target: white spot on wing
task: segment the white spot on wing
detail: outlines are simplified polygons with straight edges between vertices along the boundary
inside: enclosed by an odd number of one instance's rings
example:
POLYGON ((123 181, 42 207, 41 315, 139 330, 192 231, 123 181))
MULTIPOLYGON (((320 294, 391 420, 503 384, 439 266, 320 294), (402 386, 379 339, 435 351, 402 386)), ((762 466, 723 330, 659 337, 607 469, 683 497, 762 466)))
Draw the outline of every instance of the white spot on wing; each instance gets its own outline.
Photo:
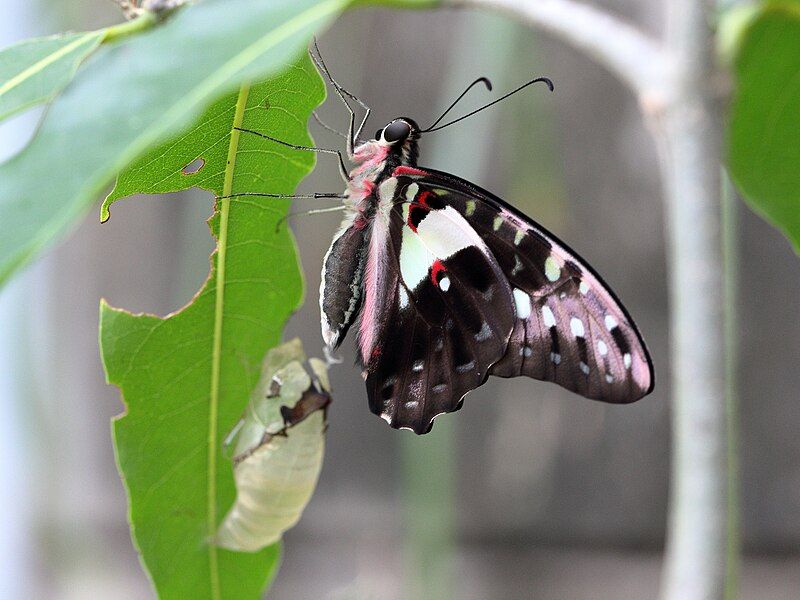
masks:
POLYGON ((611 315, 606 315, 605 318, 605 325, 607 329, 607 330, 611 331, 612 329, 618 325, 618 324, 615 318, 611 315))
POLYGON ((532 349, 531 347, 526 345, 521 350, 522 355, 525 357, 530 357, 532 354, 532 349))
POLYGON ((380 185, 378 191, 378 195, 380 199, 389 202, 393 201, 397 185, 397 180, 395 177, 391 177, 384 180, 380 185))
POLYGON ((519 245, 526 235, 524 230, 520 229, 518 229, 515 234, 514 241, 514 245, 519 245))
POLYGON ((623 356, 623 361, 626 369, 630 369, 632 362, 632 358, 630 354, 631 353, 625 353, 623 356))
POLYGON ((607 355, 608 351, 608 348, 606 344, 603 340, 598 340, 597 345, 600 354, 603 356, 607 355))
POLYGON ((580 368, 581 370, 584 374, 588 375, 590 371, 589 365, 581 361, 580 364, 580 368))
POLYGON ((464 373, 469 371, 473 369, 475 366, 475 361, 469 361, 471 362, 460 365, 456 365, 456 371, 460 373, 464 373))
POLYGON ((579 318, 573 317, 570 322, 571 332, 577 337, 585 337, 585 331, 583 323, 579 318))
POLYGON ((450 286, 450 281, 448 277, 444 276, 439 282, 439 286, 442 291, 448 291, 450 286))
POLYGON ((497 232, 500 228, 503 222, 503 217, 501 216, 496 216, 493 222, 493 230, 497 232))
POLYGON ((552 362, 556 365, 560 364, 561 360, 561 356, 559 353, 555 353, 551 352, 550 357, 552 362))
POLYGON ((481 330, 474 336, 477 341, 485 341, 491 337, 491 330, 487 322, 483 322, 481 330))
POLYGON ((409 297, 407 292, 404 286, 400 284, 399 289, 399 304, 401 310, 408 306, 409 302, 409 297))
POLYGON ((467 217, 469 217, 473 215, 475 211, 476 207, 476 201, 474 200, 467 200, 465 213, 467 217))
POLYGON ((521 289, 515 288, 513 292, 517 316, 520 319, 527 319, 531 313, 531 301, 529 295, 521 289))
POLYGON ((432 387, 432 391, 435 393, 440 393, 444 391, 447 387, 447 385, 442 383, 443 384, 438 384, 432 387))
POLYGON ((415 372, 420 372, 423 370, 424 366, 424 361, 422 360, 418 360, 413 363, 412 367, 412 371, 415 372))
POLYGON ((442 209, 430 211, 418 226, 417 233, 422 243, 436 258, 444 259, 463 249, 480 242, 480 239, 462 215, 451 206, 442 209))
POLYGON ((406 285, 409 289, 413 290, 426 278, 435 258, 427 249, 418 236, 408 227, 404 227, 402 234, 402 242, 400 252, 400 265, 401 275, 406 285))
POLYGON ((514 275, 518 274, 518 272, 522 270, 524 266, 523 265, 521 260, 519 256, 515 254, 515 264, 513 268, 512 269, 512 275, 514 275))
POLYGON ((561 273, 561 269, 558 263, 552 255, 547 257, 544 264, 545 268, 545 275, 549 281, 554 282, 558 280, 561 273))
POLYGON ((609 373, 608 372, 605 376, 605 379, 607 383, 612 383, 614 380, 613 376, 609 373))
POLYGON ((545 326, 549 328, 556 325, 556 321, 552 311, 549 306, 545 305, 542 308, 542 313, 545 326))
POLYGON ((417 183, 412 183, 406 188, 406 192, 405 196, 408 201, 414 201, 419 191, 419 187, 417 183))
POLYGON ((582 279, 579 285, 579 290, 581 294, 586 295, 589 291, 589 285, 584 281, 582 279))

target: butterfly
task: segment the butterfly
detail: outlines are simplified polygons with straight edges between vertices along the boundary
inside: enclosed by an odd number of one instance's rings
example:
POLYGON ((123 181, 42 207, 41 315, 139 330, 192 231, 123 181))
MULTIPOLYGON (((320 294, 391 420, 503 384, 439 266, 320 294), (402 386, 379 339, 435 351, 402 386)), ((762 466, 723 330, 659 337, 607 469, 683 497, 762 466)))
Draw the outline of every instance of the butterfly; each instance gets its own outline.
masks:
POLYGON ((370 409, 393 427, 427 434, 437 416, 461 409, 465 396, 492 377, 525 376, 552 382, 587 398, 618 404, 634 402, 653 391, 654 366, 639 330, 615 294, 581 257, 538 223, 495 195, 457 176, 418 165, 420 136, 454 124, 539 81, 553 88, 549 78, 534 79, 485 106, 443 125, 437 124, 477 82, 492 88, 486 77, 474 81, 431 126, 424 130, 410 117, 395 118, 377 131, 371 140, 358 141, 370 113, 369 107, 334 81, 320 55, 312 57, 350 111, 347 152, 355 167, 348 171, 339 152, 298 146, 294 148, 337 153, 346 186, 345 194, 313 194, 317 198, 341 197, 345 216, 323 260, 319 298, 322 336, 329 351, 338 348, 352 328, 356 331, 359 362, 366 385, 370 409), (354 111, 345 98, 357 101, 367 112, 356 129, 354 111))

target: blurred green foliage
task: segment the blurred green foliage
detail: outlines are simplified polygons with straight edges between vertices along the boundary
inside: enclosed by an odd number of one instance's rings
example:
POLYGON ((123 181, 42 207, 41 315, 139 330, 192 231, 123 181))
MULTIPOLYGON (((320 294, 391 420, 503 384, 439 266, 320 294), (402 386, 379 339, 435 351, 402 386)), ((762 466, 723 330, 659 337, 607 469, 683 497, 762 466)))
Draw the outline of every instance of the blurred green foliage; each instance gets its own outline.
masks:
POLYGON ((24 41, 0 51, 0 113, 0 119, 6 118, 20 111, 51 100, 70 81, 82 60, 98 46, 104 35, 103 30, 85 33, 67 34, 24 41))
MULTIPOLYGON (((0 166, 0 220, 5 226, 0 242, 0 283, 76 224, 116 174, 151 147, 190 124, 210 103, 247 80, 258 80, 285 68, 286 64, 304 51, 310 36, 346 6, 346 0, 298 0, 292 3, 252 2, 248 0, 210 0, 183 8, 156 27, 136 32, 136 21, 103 31, 105 38, 120 41, 102 45, 60 96, 53 101, 35 138, 22 152, 0 166), (120 38, 120 33, 138 33, 120 38)), ((154 19, 142 17, 142 24, 154 19)))
POLYGON ((800 253, 800 145, 796 139, 800 127, 800 2, 769 3, 749 24, 742 35, 734 66, 736 80, 735 95, 730 117, 729 140, 729 166, 732 178, 752 209, 782 231, 800 253))

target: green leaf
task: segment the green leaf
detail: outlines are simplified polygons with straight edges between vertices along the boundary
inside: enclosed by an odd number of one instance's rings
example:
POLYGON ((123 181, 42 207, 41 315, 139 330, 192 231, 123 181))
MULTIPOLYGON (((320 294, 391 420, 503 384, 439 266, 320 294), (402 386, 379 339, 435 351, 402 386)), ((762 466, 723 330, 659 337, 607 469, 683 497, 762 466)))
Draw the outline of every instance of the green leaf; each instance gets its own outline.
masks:
POLYGON ((32 106, 49 101, 72 79, 79 65, 100 43, 105 35, 105 30, 92 32, 61 35, 25 41, 11 46, 0 51, 0 120, 32 106))
POLYGON ((157 27, 99 49, 64 92, 54 101, 38 134, 27 148, 0 167, 0 222, 5 226, 0 241, 0 283, 75 223, 117 173, 153 145, 186 127, 213 101, 248 80, 258 80, 276 72, 305 49, 312 33, 333 18, 346 4, 345 0, 209 0, 188 6, 157 27))
POLYGON ((736 91, 731 113, 729 135, 729 166, 732 177, 752 209, 782 231, 800 253, 800 146, 797 142, 797 133, 800 129, 800 3, 772 3, 746 29, 735 64, 736 91))
MULTIPOLYGON (((108 381, 121 387, 127 411, 113 426, 118 463, 128 491, 132 529, 139 552, 161 598, 256 598, 276 569, 278 545, 253 554, 226 551, 209 543, 235 496, 231 462, 222 455, 222 441, 240 417, 257 382, 264 353, 279 341, 285 321, 301 302, 302 284, 294 244, 287 227, 275 228, 288 207, 284 199, 242 197, 219 200, 210 226, 218 242, 209 279, 188 306, 165 318, 133 314, 101 304, 100 343, 108 381)), ((121 176, 114 197, 137 192, 172 191, 198 185, 223 197, 238 192, 290 193, 315 162, 313 153, 294 150, 232 128, 241 127, 267 132, 278 139, 309 145, 306 124, 311 111, 324 98, 324 86, 306 55, 302 61, 268 82, 244 88, 212 105, 186 133, 152 149, 121 176), (183 169, 201 156, 205 164, 196 173, 185 175, 183 169)))

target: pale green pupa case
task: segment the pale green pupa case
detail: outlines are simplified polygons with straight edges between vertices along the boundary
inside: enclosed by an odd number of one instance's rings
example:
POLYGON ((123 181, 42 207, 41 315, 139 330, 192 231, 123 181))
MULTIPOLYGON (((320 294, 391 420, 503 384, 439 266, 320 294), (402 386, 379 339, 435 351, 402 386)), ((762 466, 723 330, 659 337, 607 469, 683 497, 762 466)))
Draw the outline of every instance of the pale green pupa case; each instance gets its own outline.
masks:
POLYGON ((307 362, 311 374, 307 369, 301 342, 296 338, 269 351, 265 357, 260 378, 243 417, 226 442, 233 449, 234 475, 237 492, 236 500, 220 526, 215 541, 218 546, 231 550, 254 552, 281 539, 284 532, 296 524, 314 491, 322 465, 324 450, 325 410, 315 410, 298 423, 287 426, 281 413, 281 406, 291 409, 296 406, 306 392, 316 392, 312 375, 323 392, 330 392, 326 363, 313 357, 307 362))

